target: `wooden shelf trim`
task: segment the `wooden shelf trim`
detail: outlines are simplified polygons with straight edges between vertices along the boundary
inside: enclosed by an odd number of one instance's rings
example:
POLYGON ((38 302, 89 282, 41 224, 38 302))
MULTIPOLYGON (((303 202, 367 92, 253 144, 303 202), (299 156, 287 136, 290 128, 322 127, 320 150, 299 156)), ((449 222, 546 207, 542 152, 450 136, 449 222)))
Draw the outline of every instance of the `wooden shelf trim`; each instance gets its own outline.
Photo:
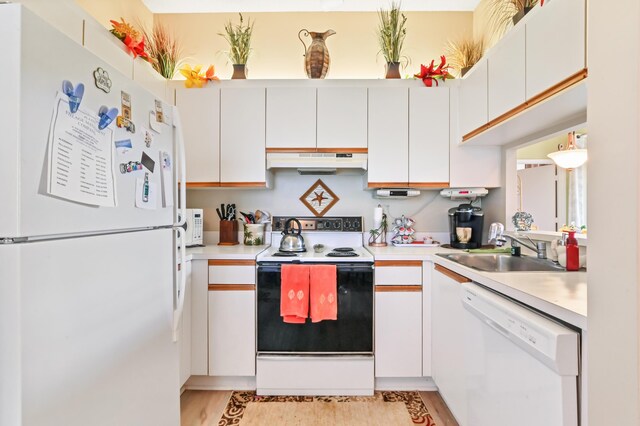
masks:
POLYGON ((429 188, 446 188, 450 187, 450 182, 370 182, 367 184, 368 188, 400 188, 404 189, 406 188, 410 189, 429 188))
POLYGON ((422 261, 418 260, 377 260, 373 263, 375 267, 422 267, 422 261))
POLYGON ((580 82, 588 77, 588 69, 585 68, 530 99, 483 125, 463 136, 462 143, 494 127, 528 109, 544 101, 566 89, 580 82))
POLYGON ((211 259, 207 261, 209 266, 255 266, 256 262, 255 259, 211 259))
POLYGON ((383 293, 384 292, 422 292, 422 286, 416 285, 375 285, 375 292, 383 293))
POLYGON ((266 182, 220 182, 219 186, 222 187, 251 187, 256 188, 267 187, 266 182))
POLYGON ((186 187, 189 188, 201 188, 216 187, 220 187, 220 183, 218 182, 186 182, 186 187))
POLYGON ((294 148, 266 148, 266 153, 364 153, 368 153, 368 148, 294 148))
POLYGON ((442 266, 438 264, 436 264, 434 268, 437 271, 454 280, 459 283, 464 283, 471 282, 472 280, 449 269, 442 266))
POLYGON ((255 291, 256 287, 255 284, 208 284, 208 291, 255 291))

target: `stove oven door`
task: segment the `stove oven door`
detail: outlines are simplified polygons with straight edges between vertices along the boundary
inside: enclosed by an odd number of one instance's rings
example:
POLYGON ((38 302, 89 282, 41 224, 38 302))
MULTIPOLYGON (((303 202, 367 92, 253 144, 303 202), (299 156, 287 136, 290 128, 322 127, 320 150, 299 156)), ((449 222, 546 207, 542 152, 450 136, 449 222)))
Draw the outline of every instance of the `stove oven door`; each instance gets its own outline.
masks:
POLYGON ((309 318, 305 324, 294 324, 284 323, 280 313, 280 263, 265 263, 258 265, 257 296, 257 350, 259 354, 373 354, 373 265, 369 263, 337 263, 338 309, 337 320, 312 323, 309 318))

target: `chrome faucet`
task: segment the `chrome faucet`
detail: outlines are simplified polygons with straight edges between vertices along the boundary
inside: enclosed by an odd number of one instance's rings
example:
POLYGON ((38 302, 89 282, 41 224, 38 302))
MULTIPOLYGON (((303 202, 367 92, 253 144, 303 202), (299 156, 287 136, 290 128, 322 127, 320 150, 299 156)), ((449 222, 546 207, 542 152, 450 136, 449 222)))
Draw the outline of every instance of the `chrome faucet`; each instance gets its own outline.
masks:
POLYGON ((492 223, 489 232, 489 244, 493 243, 497 247, 501 247, 505 245, 507 241, 507 238, 511 239, 511 246, 514 247, 521 245, 537 253, 537 257, 540 259, 547 259, 546 248, 546 243, 542 241, 534 242, 529 236, 525 235, 523 236, 528 239, 531 244, 529 244, 514 236, 504 234, 504 225, 500 223, 492 223))

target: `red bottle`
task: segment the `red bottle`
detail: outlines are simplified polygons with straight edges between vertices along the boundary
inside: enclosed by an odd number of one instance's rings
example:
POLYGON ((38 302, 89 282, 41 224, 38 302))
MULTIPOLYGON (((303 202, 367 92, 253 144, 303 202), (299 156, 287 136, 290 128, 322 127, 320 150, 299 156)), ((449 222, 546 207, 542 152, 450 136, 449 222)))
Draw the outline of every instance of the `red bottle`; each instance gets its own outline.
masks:
POLYGON ((566 241, 566 271, 575 271, 579 270, 579 249, 575 235, 575 231, 568 231, 569 236, 566 241))

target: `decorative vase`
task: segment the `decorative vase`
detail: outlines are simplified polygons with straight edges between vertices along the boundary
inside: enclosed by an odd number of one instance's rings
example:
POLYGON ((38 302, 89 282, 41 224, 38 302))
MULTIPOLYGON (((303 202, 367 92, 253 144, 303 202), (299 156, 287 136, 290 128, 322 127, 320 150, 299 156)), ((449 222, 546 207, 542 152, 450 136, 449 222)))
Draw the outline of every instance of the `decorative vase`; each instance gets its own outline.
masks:
POLYGON ((246 79, 247 73, 248 72, 246 66, 246 64, 233 64, 233 73, 231 79, 246 79))
POLYGON ((388 79, 397 79, 401 78, 400 71, 400 63, 398 62, 387 62, 387 69, 385 78, 388 79))
POLYGON ((473 67, 471 66, 469 66, 467 67, 460 68, 462 69, 460 71, 461 77, 465 77, 463 76, 473 67))
POLYGON ((326 38, 337 33, 331 29, 321 33, 319 32, 309 32, 306 28, 299 31, 298 36, 304 47, 305 51, 304 55, 305 59, 305 71, 308 77, 312 79, 324 79, 330 67, 330 55, 325 43, 326 38), (302 33, 306 36, 310 36, 312 40, 308 49, 301 36, 302 33))
POLYGON ((533 9, 533 7, 524 7, 524 9, 517 12, 512 18, 513 24, 516 25, 527 13, 533 9))

